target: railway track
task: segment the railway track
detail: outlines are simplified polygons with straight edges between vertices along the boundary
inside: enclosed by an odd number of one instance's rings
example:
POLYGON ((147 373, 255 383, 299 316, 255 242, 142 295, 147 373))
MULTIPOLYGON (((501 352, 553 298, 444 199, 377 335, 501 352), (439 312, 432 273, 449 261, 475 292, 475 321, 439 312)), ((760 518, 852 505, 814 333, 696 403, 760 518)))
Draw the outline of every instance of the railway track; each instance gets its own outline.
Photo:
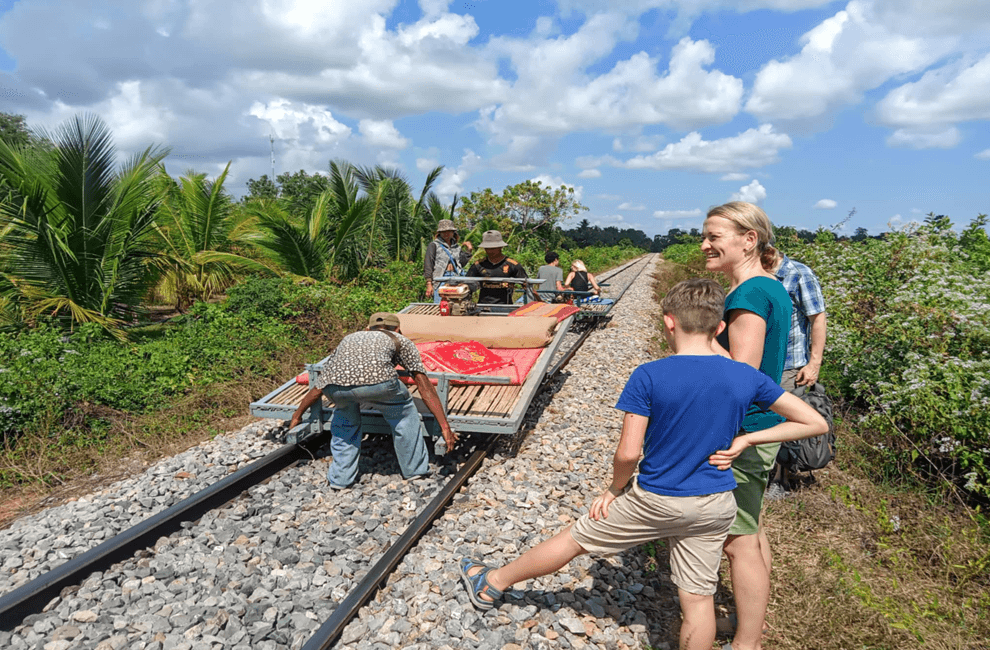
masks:
MULTIPOLYGON (((432 481, 398 481, 390 451, 382 440, 366 443, 365 456, 382 458, 385 470, 353 490, 350 504, 327 491, 318 468, 326 467, 317 444, 286 445, 146 520, 0 597, 0 630, 9 632, 10 647, 36 647, 26 629, 44 636, 48 617, 79 624, 103 620, 115 630, 156 631, 162 648, 174 630, 187 624, 182 637, 224 647, 297 647, 305 640, 304 649, 331 648, 345 626, 500 441, 494 436, 440 458, 432 481), (375 494, 402 493, 399 511, 375 510, 375 494), (193 601, 179 626, 165 624, 174 613, 169 600, 193 601), (94 600, 80 597, 99 593, 99 611, 79 608, 94 600), (125 620, 128 611, 144 612, 135 624, 125 620)), ((647 265, 648 255, 599 278, 610 282, 609 295, 617 301, 647 265)), ((570 334, 546 379, 560 371, 594 328, 570 334)), ((92 647, 70 629, 63 633, 64 647, 92 647)), ((100 642, 125 636, 111 634, 100 642)))

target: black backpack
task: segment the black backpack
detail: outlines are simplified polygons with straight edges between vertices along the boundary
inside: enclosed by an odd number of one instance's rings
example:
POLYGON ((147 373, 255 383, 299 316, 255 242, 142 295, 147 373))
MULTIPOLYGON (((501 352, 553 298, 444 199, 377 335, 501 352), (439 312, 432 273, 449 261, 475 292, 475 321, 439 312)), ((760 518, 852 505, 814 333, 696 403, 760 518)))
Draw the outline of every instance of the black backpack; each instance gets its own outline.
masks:
POLYGON ((829 429, 827 433, 818 436, 782 443, 776 460, 783 468, 792 472, 810 471, 823 468, 835 458, 835 436, 833 417, 833 406, 822 385, 817 382, 809 386, 799 386, 792 392, 819 412, 828 423, 829 429))

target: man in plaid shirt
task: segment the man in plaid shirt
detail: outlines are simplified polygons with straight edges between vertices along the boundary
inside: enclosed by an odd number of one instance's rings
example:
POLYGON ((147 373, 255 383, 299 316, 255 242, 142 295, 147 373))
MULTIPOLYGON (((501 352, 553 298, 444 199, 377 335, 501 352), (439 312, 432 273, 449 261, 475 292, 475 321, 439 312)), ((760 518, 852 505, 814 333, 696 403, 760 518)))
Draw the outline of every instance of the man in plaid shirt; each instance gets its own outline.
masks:
POLYGON ((774 273, 784 286, 791 298, 793 306, 791 325, 783 374, 780 385, 786 390, 793 391, 797 386, 814 384, 818 379, 823 357, 826 335, 826 323, 825 304, 819 281, 810 268, 803 264, 792 260, 780 252, 774 273))

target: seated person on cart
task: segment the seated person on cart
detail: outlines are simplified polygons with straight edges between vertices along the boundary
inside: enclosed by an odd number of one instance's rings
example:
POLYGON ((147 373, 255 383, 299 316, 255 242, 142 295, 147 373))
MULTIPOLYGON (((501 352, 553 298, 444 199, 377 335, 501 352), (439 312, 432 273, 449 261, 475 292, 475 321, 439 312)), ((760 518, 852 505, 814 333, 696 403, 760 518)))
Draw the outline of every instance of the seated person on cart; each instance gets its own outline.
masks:
POLYGON ((583 292, 587 292, 593 295, 600 295, 601 291, 594 276, 588 272, 582 260, 576 258, 571 264, 570 271, 564 284, 574 291, 583 292))
POLYGON ((376 313, 371 316, 368 328, 344 337, 291 418, 290 429, 300 424, 303 414, 324 395, 335 404, 331 424, 331 443, 332 461, 326 477, 332 489, 344 489, 353 484, 357 477, 362 437, 361 426, 361 405, 365 404, 380 412, 390 426, 401 473, 407 479, 428 475, 428 452, 424 439, 426 428, 407 387, 399 379, 395 367, 399 363, 411 373, 422 399, 439 424, 448 449, 452 449, 459 436, 450 427, 435 388, 427 377, 420 353, 413 342, 400 334, 398 317, 391 313, 376 313))
POLYGON ((536 293, 539 299, 545 302, 562 302, 562 296, 559 292, 565 290, 563 281, 564 277, 560 264, 558 252, 550 251, 545 254, 544 258, 546 263, 538 269, 537 278, 545 281, 536 293))
MULTIPOLYGON (((484 249, 487 257, 472 265, 467 273, 467 277, 496 278, 515 278, 524 279, 528 277, 525 269, 516 261, 503 255, 501 250, 506 245, 499 231, 491 230, 484 233, 480 247, 484 249)), ((478 300, 478 304, 513 304, 514 283, 491 281, 481 281, 478 300)))

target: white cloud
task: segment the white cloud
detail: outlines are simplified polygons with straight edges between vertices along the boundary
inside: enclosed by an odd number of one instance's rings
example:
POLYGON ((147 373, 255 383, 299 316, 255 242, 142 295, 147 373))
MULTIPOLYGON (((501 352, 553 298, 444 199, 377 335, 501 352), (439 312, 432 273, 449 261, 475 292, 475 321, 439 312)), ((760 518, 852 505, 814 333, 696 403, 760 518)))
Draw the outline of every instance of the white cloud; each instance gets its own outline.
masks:
POLYGON ((441 176, 437 185, 437 193, 442 196, 446 197, 450 197, 456 194, 462 194, 464 191, 464 184, 468 177, 483 167, 482 158, 470 150, 466 149, 459 166, 455 169, 448 167, 445 168, 441 176))
MULTIPOLYGON (((673 47, 666 73, 658 74, 659 60, 642 51, 619 61, 608 71, 597 76, 588 72, 590 67, 612 52, 619 41, 636 37, 638 25, 617 14, 598 14, 590 17, 573 35, 546 40, 493 38, 488 49, 492 56, 508 58, 518 76, 507 99, 481 111, 477 126, 493 143, 513 149, 512 164, 522 165, 540 155, 551 141, 567 133, 595 130, 630 131, 649 125, 664 124, 680 130, 727 122, 739 111, 743 90, 742 81, 719 71, 706 69, 714 63, 715 49, 707 42, 684 38, 673 47)), ((645 147, 651 139, 633 139, 632 147, 645 147)), ((617 146, 626 147, 620 139, 617 146)))
POLYGON ((954 38, 907 33, 886 25, 877 14, 872 0, 852 0, 846 7, 802 36, 803 47, 800 53, 783 61, 775 60, 765 65, 756 76, 752 93, 744 108, 762 120, 798 120, 818 117, 831 112, 844 105, 860 101, 864 92, 880 85, 898 75, 922 70, 952 51, 956 44, 954 38))
POLYGON ((583 187, 566 182, 560 177, 553 177, 547 174, 541 174, 530 180, 541 183, 544 188, 553 189, 557 189, 563 186, 574 190, 573 197, 576 201, 580 201, 583 194, 583 187))
POLYGON ((758 204, 766 198, 767 194, 766 189, 761 185, 759 181, 754 179, 751 183, 740 188, 740 190, 732 195, 730 200, 735 201, 743 201, 751 203, 758 204))
POLYGON ((746 181, 750 179, 750 175, 748 174, 736 172, 732 172, 724 175, 719 179, 722 181, 729 181, 733 182, 746 181))
POLYGON ((621 162, 610 155, 600 159, 582 158, 577 160, 578 164, 585 167, 595 167, 603 163, 634 169, 685 169, 709 172, 721 172, 748 167, 761 167, 777 162, 780 150, 791 148, 792 142, 788 135, 774 132, 772 125, 765 124, 755 129, 750 129, 738 135, 706 142, 698 132, 690 133, 676 143, 670 143, 661 150, 649 156, 637 156, 621 162))
POLYGON ((704 214, 701 209, 695 208, 696 209, 684 210, 658 210, 653 213, 654 218, 669 220, 686 219, 691 219, 699 217, 704 214))
POLYGON ((478 27, 471 16, 445 14, 438 17, 426 18, 412 25, 403 25, 395 32, 387 30, 384 16, 375 15, 361 33, 350 65, 326 67, 310 72, 289 65, 274 71, 255 69, 237 76, 238 83, 254 92, 263 93, 275 87, 309 101, 328 101, 357 116, 387 119, 434 110, 454 113, 475 110, 502 100, 509 85, 498 77, 496 65, 467 43, 478 34, 478 27))
POLYGON ((425 17, 435 17, 447 12, 451 0, 419 0, 419 4, 425 17))
POLYGON ((834 209, 837 205, 837 201, 830 199, 820 199, 813 207, 817 209, 834 209))
POLYGON ((581 171, 578 175, 581 178, 598 178, 602 176, 602 173, 597 169, 586 169, 581 171))
POLYGON ((898 128, 887 141, 889 145, 915 148, 952 147, 959 143, 961 136, 953 125, 961 122, 990 119, 990 54, 975 62, 962 60, 925 73, 918 81, 905 84, 891 91, 876 107, 881 122, 898 128))
POLYGON ((615 208, 619 210, 636 211, 642 211, 647 210, 645 206, 641 204, 633 204, 628 202, 624 202, 615 208))
POLYGON ((944 127, 936 126, 932 128, 908 128, 898 129, 888 137, 886 141, 889 146, 910 148, 914 149, 947 148, 955 147, 961 140, 961 134, 955 126, 944 127))
POLYGON ((415 163, 417 168, 420 172, 427 173, 439 165, 439 161, 434 158, 417 158, 415 163))
POLYGON ((982 160, 990 160, 990 149, 986 149, 979 152, 974 155, 975 158, 982 160))
POLYGON ((276 99, 269 103, 255 102, 247 113, 270 124, 274 131, 275 137, 286 140, 300 140, 303 125, 310 124, 315 130, 317 138, 324 142, 348 137, 351 132, 350 128, 334 119, 330 112, 320 107, 306 104, 297 105, 285 99, 276 99))
POLYGON ((409 140, 401 135, 391 120, 385 120, 379 121, 368 119, 364 119, 359 122, 359 130, 368 145, 374 147, 382 147, 392 149, 404 149, 410 144, 409 140))

